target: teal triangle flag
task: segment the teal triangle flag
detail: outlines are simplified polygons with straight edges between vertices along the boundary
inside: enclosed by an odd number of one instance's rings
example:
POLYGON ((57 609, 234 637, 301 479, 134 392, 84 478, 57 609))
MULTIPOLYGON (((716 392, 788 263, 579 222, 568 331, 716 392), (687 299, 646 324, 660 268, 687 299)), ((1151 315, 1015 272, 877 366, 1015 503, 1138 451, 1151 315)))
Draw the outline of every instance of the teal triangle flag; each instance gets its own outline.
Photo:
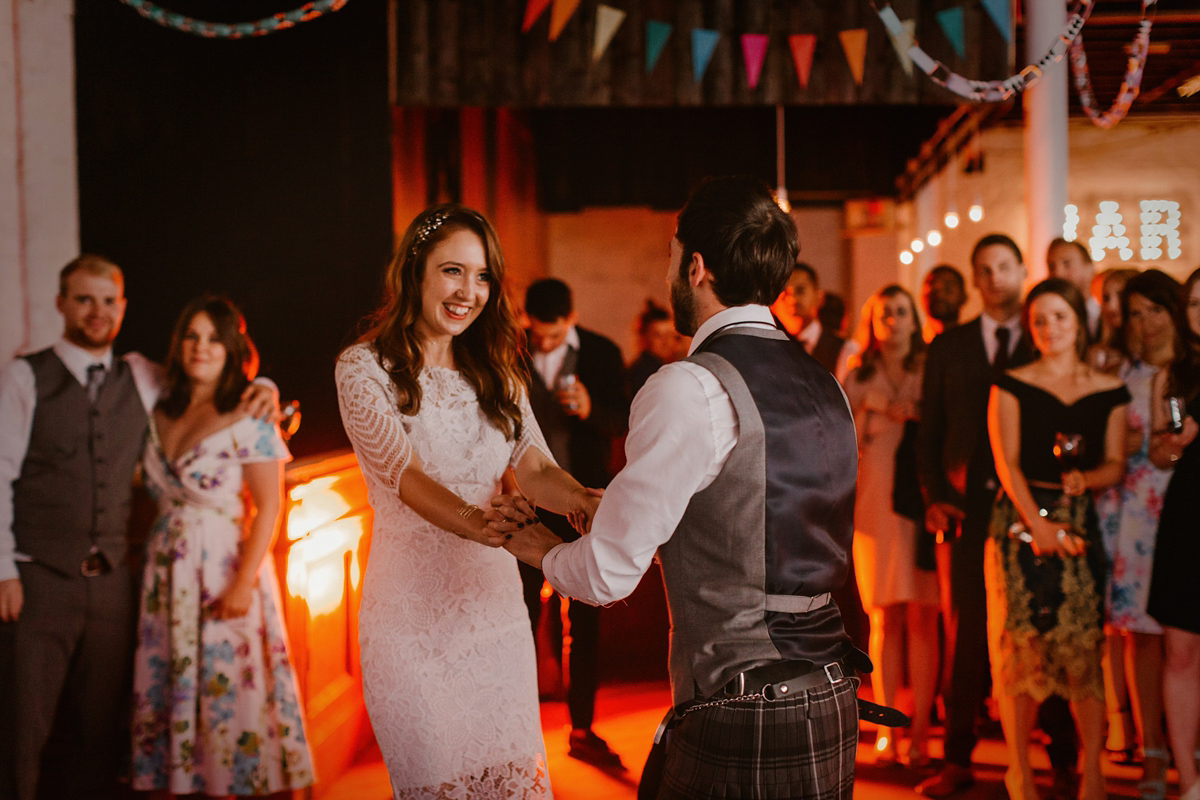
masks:
POLYGON ((965 58, 965 37, 964 12, 961 7, 952 7, 937 12, 936 17, 941 28, 959 58, 965 58))
POLYGON ((655 20, 651 20, 646 22, 645 49, 645 70, 647 74, 653 71, 674 27, 670 24, 655 20))
POLYGON ((720 37, 720 31, 698 28, 692 30, 691 36, 692 44, 693 76, 695 82, 700 82, 709 64, 720 37))
POLYGON ((984 8, 999 30, 1006 42, 1010 42, 1012 33, 1010 0, 981 0, 984 8))

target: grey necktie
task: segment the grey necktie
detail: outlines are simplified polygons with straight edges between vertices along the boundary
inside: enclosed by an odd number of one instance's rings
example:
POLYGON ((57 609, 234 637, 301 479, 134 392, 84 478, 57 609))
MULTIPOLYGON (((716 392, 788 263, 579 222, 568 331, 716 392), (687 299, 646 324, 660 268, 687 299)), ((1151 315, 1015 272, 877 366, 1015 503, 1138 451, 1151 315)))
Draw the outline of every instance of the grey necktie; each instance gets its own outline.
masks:
POLYGON ((86 389, 90 403, 95 404, 97 398, 101 387, 104 381, 106 371, 104 365, 99 363, 95 363, 88 366, 87 371, 87 380, 86 389))

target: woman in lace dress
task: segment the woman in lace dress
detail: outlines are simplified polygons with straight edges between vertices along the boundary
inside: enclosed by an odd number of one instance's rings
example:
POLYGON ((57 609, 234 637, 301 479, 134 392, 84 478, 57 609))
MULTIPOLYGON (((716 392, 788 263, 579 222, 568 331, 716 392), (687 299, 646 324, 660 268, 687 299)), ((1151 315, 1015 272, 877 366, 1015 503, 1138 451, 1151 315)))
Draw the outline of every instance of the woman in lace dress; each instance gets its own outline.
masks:
POLYGON ((339 356, 336 373, 342 419, 366 479, 376 519, 360 614, 361 659, 367 708, 388 769, 395 798, 537 798, 550 796, 539 717, 534 647, 515 559, 499 549, 508 537, 493 530, 479 507, 497 493, 510 466, 525 496, 554 511, 572 515, 593 504, 586 491, 553 463, 528 405, 517 368, 518 328, 503 287, 504 264, 493 228, 479 213, 459 206, 443 205, 425 211, 411 223, 385 276, 386 299, 365 336, 339 356))
POLYGON ((143 463, 147 483, 160 511, 148 539, 134 677, 133 789, 216 796, 266 794, 313 785, 314 776, 270 552, 282 508, 283 463, 291 458, 275 424, 247 415, 238 401, 258 363, 239 311, 223 298, 202 297, 185 308, 176 327, 167 361, 166 387, 154 413, 143 463), (254 516, 245 520, 244 489, 253 500, 254 516))
MULTIPOLYGON (((855 571, 863 603, 871 618, 870 657, 877 667, 871 678, 876 703, 895 705, 898 689, 905 671, 905 651, 914 698, 908 763, 917 768, 928 765, 928 736, 937 665, 937 621, 939 596, 936 572, 917 566, 918 536, 925 536, 913 520, 897 513, 892 499, 897 467, 897 451, 909 422, 918 418, 925 346, 913 296, 894 283, 880 290, 865 304, 860 338, 862 354, 851 358, 852 368, 845 381, 845 390, 855 418, 860 454, 853 548, 855 571)), ((896 731, 881 727, 876 739, 876 766, 897 763, 896 731)))
POLYGON ((1104 691, 1101 663, 1104 642, 1103 602, 1107 564, 1090 492, 1119 483, 1124 472, 1128 391, 1117 377, 1098 372, 1082 360, 1087 341, 1086 312, 1081 292, 1068 281, 1051 277, 1031 289, 1024 306, 1024 323, 1038 353, 1036 361, 998 377, 989 402, 989 432, 1002 491, 995 504, 985 553, 989 646, 993 676, 1009 753, 1005 784, 1011 800, 1037 800, 1029 742, 1038 707, 1051 693, 1069 699, 1083 747, 1081 800, 1104 800, 1105 788, 1100 759, 1103 741, 1104 691), (1059 462, 1060 435, 1076 435, 1075 462, 1059 462))

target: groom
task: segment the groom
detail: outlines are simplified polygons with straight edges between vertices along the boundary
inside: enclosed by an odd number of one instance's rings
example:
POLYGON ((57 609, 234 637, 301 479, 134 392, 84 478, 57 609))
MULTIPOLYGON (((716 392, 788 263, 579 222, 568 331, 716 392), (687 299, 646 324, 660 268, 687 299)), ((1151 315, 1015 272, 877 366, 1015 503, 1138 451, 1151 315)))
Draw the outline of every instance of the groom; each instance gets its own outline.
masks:
POLYGON ((678 332, 694 337, 689 359, 663 367, 647 382, 633 403, 625 469, 614 479, 594 515, 590 535, 565 545, 540 524, 516 529, 529 510, 520 499, 496 497, 497 525, 514 532, 507 548, 522 561, 541 568, 558 592, 596 605, 616 602, 634 590, 657 551, 661 562, 672 621, 670 672, 676 723, 667 741, 661 788, 642 796, 677 798, 748 796, 761 784, 771 785, 778 797, 848 799, 852 796, 858 727, 855 693, 858 681, 843 660, 852 652, 830 592, 844 584, 851 541, 857 455, 854 427, 845 397, 831 374, 774 325, 768 305, 782 292, 799 252, 795 227, 760 180, 722 177, 700 185, 681 212, 670 248, 669 287, 678 332))

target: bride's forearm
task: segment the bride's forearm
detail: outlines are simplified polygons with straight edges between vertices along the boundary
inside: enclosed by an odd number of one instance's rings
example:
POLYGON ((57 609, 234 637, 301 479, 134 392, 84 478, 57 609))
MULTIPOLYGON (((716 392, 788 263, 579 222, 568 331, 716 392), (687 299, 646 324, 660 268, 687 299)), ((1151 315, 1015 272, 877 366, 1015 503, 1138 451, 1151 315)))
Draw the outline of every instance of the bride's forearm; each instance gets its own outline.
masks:
POLYGON ((514 471, 522 493, 537 505, 555 513, 564 515, 578 508, 581 498, 586 497, 586 490, 578 481, 547 458, 535 448, 530 448, 521 459, 514 471))
POLYGON ((402 474, 399 489, 400 499, 425 520, 442 529, 459 536, 493 547, 502 544, 506 539, 487 526, 482 509, 467 503, 455 493, 418 469, 410 467, 402 474))

